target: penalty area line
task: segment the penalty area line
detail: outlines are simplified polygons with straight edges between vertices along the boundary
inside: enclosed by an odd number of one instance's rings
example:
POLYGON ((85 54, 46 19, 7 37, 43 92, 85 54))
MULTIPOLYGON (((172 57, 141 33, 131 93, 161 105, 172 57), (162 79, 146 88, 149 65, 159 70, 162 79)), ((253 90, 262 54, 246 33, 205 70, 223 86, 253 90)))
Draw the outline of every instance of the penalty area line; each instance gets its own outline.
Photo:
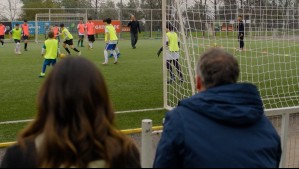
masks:
MULTIPOLYGON (((132 113, 145 112, 158 111, 163 110, 167 111, 163 108, 154 108, 152 109, 145 109, 137 110, 121 111, 115 113, 118 114, 123 114, 132 113)), ((14 121, 0 122, 0 125, 18 124, 23 123, 28 123, 33 121, 33 119, 30 119, 26 120, 22 120, 14 121)))

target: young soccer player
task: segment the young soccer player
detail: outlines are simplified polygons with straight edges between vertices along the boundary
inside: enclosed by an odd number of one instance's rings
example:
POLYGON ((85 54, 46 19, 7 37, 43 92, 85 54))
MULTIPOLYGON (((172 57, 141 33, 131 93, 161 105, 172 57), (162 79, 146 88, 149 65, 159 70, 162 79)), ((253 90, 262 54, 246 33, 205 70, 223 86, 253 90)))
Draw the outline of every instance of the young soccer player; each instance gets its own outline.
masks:
POLYGON ((54 66, 56 64, 56 60, 59 53, 58 46, 58 40, 55 39, 55 35, 52 31, 48 33, 48 40, 46 40, 42 49, 42 55, 45 59, 43 64, 42 71, 39 77, 41 78, 45 77, 46 70, 47 66, 54 66))
POLYGON ((22 35, 22 39, 23 39, 25 44, 24 45, 24 50, 27 51, 29 50, 27 50, 28 44, 28 42, 30 34, 28 22, 27 20, 24 20, 24 22, 21 27, 22 27, 22 32, 23 30, 22 35))
POLYGON ((84 43, 85 28, 85 24, 83 23, 83 19, 80 19, 79 23, 77 27, 79 36, 78 46, 79 48, 81 42, 81 47, 84 47, 83 43, 84 43))
POLYGON ((105 32, 105 43, 107 44, 105 50, 104 49, 105 63, 104 61, 103 65, 107 65, 108 63, 108 51, 111 51, 113 53, 115 60, 114 64, 116 64, 118 63, 118 59, 117 54, 115 50, 118 42, 118 39, 115 28, 114 27, 111 23, 112 23, 112 20, 109 18, 104 20, 104 23, 106 23, 105 32))
POLYGON ((12 37, 15 43, 16 43, 15 52, 17 54, 21 55, 21 51, 20 47, 21 49, 20 45, 22 34, 22 29, 21 29, 19 24, 16 24, 14 29, 10 31, 10 38, 12 37))
POLYGON ((2 45, 3 48, 4 46, 4 42, 6 30, 5 24, 4 26, 0 20, 0 41, 2 45))
POLYGON ((64 24, 62 24, 60 25, 61 29, 62 33, 61 33, 63 41, 63 46, 69 55, 71 55, 71 53, 67 47, 67 45, 76 52, 77 52, 79 56, 81 56, 81 52, 77 49, 74 47, 73 40, 73 35, 69 32, 67 28, 66 29, 64 24))
MULTIPOLYGON (((166 39, 167 50, 166 55, 166 65, 168 70, 170 74, 171 79, 167 81, 168 84, 172 84, 176 79, 174 72, 173 74, 172 64, 174 65, 178 74, 180 79, 179 79, 182 84, 184 81, 184 80, 180 64, 179 65, 179 61, 180 53, 179 55, 180 49, 180 44, 178 36, 176 32, 174 32, 173 26, 169 24, 168 23, 166 30, 167 34, 166 39)), ((162 51, 163 51, 163 47, 159 50, 158 55, 159 57, 162 51)))
POLYGON ((58 40, 59 43, 60 41, 60 35, 59 37, 60 32, 59 27, 56 23, 54 27, 53 26, 54 38, 58 40))
POLYGON ((243 18, 244 17, 240 16, 238 18, 238 32, 239 30, 238 38, 240 45, 240 51, 243 51, 244 50, 245 42, 244 44, 245 31, 245 27, 243 22, 243 18))
POLYGON ((89 49, 93 49, 93 44, 95 41, 95 25, 92 21, 92 18, 88 18, 88 22, 86 23, 85 28, 86 28, 89 41, 89 49))

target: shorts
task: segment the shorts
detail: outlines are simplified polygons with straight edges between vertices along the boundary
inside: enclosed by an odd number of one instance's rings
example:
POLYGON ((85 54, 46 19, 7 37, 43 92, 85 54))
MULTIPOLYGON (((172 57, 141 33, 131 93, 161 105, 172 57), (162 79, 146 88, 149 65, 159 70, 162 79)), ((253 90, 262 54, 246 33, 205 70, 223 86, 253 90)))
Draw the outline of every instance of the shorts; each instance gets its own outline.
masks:
POLYGON ((71 40, 67 40, 63 43, 68 45, 70 46, 73 46, 73 39, 69 39, 71 40))
POLYGON ((0 39, 4 39, 5 38, 4 35, 0 35, 0 39))
POLYGON ((44 65, 48 66, 52 66, 50 65, 54 66, 56 63, 56 59, 45 59, 44 64, 44 65))
POLYGON ((17 43, 21 43, 21 40, 15 39, 14 38, 14 42, 17 43))
POLYGON ((88 38, 90 42, 95 42, 95 35, 88 35, 88 38))
POLYGON ((178 52, 173 52, 167 51, 166 54, 166 60, 175 60, 179 59, 180 55, 180 53, 178 52))
POLYGON ((29 36, 22 36, 22 39, 25 40, 29 40, 29 36))
POLYGON ((107 44, 105 49, 108 51, 111 51, 112 49, 112 51, 116 49, 117 45, 118 44, 107 44))
POLYGON ((83 35, 79 35, 79 39, 84 39, 85 36, 83 35))

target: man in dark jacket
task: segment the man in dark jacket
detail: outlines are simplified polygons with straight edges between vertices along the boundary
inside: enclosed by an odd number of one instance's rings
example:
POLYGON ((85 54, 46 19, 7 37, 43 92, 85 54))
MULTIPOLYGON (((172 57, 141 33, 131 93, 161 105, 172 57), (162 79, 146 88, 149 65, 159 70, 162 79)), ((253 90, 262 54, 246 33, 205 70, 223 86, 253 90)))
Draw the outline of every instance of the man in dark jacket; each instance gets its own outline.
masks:
POLYGON ((132 15, 131 17, 131 21, 129 22, 128 27, 130 27, 131 35, 131 40, 132 48, 135 49, 136 49, 136 45, 138 41, 138 32, 141 33, 141 31, 139 23, 135 18, 136 17, 132 15))
POLYGON ((177 108, 167 114, 163 134, 159 144, 154 165, 155 168, 245 168, 254 168, 259 167, 274 168, 279 166, 282 151, 280 139, 276 131, 271 123, 264 114, 263 104, 261 98, 257 89, 254 85, 248 84, 237 83, 240 71, 237 60, 231 55, 220 49, 213 49, 202 56, 198 64, 197 73, 197 88, 199 93, 192 97, 180 102, 177 108))
POLYGON ((238 18, 238 32, 239 32, 238 34, 238 38, 240 46, 240 51, 243 51, 245 46, 244 37, 245 39, 245 28, 243 20, 243 18, 244 17, 240 16, 238 18))

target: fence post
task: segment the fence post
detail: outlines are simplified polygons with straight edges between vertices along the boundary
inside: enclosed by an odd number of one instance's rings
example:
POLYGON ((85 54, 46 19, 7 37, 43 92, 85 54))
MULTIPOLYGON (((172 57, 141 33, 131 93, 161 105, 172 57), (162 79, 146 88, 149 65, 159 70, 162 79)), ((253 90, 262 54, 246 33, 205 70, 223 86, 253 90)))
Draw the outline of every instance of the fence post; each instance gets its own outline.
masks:
POLYGON ((152 168, 153 166, 153 150, 152 133, 152 120, 143 120, 142 123, 142 139, 141 148, 142 146, 141 153, 141 163, 143 168, 152 168))
POLYGON ((280 168, 285 168, 287 167, 286 164, 287 149, 288 145, 289 126, 290 118, 290 114, 288 113, 284 113, 282 116, 281 132, 282 148, 282 155, 281 159, 280 168))
MULTIPOLYGON (((151 28, 150 37, 152 40, 153 36, 153 9, 151 9, 151 28)), ((163 30, 163 29, 162 28, 162 30, 163 30)))

